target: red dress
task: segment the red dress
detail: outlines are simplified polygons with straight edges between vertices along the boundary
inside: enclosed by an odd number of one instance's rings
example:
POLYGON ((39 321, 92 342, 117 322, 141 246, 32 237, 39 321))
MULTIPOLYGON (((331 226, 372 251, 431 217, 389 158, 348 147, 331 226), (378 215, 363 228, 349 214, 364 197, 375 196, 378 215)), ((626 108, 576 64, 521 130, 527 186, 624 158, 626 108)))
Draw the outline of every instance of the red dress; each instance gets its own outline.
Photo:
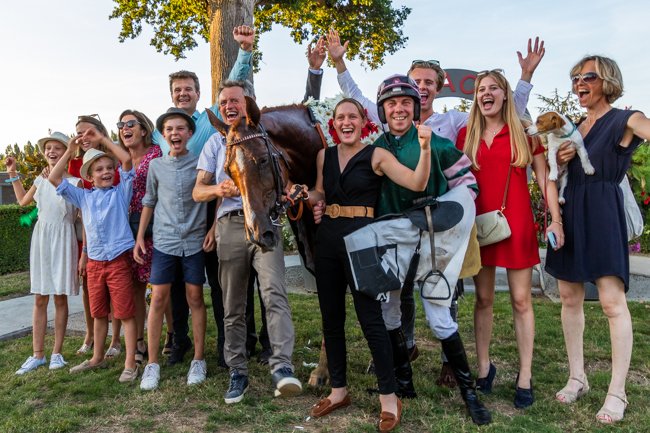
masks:
MULTIPOLYGON (((480 248, 482 266, 496 266, 513 269, 521 269, 528 268, 540 263, 538 244, 536 236, 530 194, 528 188, 527 167, 512 167, 509 186, 504 213, 507 219, 512 232, 511 237, 500 242, 486 246, 480 248)), ((479 189, 479 194, 475 202, 477 215, 494 210, 500 209, 503 199, 511 152, 509 130, 507 124, 494 138, 492 144, 489 148, 483 139, 480 143, 477 158, 480 169, 472 171, 476 178, 479 189)), ((456 145, 461 151, 464 147, 466 134, 466 126, 460 130, 456 145)), ((544 148, 540 146, 534 151, 535 155, 543 152, 544 148)))

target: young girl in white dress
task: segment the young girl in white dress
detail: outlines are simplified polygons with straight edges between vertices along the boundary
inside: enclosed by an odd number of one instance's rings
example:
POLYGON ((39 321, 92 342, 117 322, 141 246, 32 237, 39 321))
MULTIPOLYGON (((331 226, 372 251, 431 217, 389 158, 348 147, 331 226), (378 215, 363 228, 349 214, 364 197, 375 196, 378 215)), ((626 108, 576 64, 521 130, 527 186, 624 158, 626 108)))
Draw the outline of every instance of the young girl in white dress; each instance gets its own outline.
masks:
MULTIPOLYGON (((63 368, 67 364, 61 353, 68 320, 68 307, 67 296, 79 294, 79 287, 77 271, 78 248, 74 225, 77 209, 55 193, 55 187, 42 176, 36 178, 32 187, 26 192, 16 172, 16 160, 12 157, 7 157, 6 164, 18 203, 24 206, 36 200, 38 211, 38 220, 33 229, 30 252, 30 269, 31 291, 34 296, 33 335, 33 353, 15 373, 20 376, 47 364, 44 347, 47 322, 47 308, 50 295, 54 295, 55 311, 55 339, 49 366, 51 370, 63 368)), ((48 169, 52 169, 66 151, 69 138, 64 134, 56 132, 38 141, 38 147, 48 164, 48 169)), ((69 176, 69 180, 75 184, 81 184, 81 180, 69 176)))

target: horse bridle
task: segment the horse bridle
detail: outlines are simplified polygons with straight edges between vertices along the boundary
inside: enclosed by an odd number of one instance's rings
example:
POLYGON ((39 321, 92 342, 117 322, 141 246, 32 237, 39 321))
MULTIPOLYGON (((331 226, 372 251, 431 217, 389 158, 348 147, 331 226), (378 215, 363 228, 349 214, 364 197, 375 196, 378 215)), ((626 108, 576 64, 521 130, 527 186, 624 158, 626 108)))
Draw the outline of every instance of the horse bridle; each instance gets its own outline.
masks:
MULTIPOLYGON (((263 138, 268 155, 271 159, 272 170, 275 185, 276 195, 275 203, 270 211, 269 215, 271 222, 274 226, 283 226, 279 221, 286 208, 281 202, 282 194, 284 190, 284 184, 281 173, 280 157, 288 169, 289 165, 287 159, 273 144, 263 126, 259 123, 258 127, 260 132, 241 137, 226 144, 227 147, 235 146, 244 142, 257 138, 263 138)), ((230 169, 226 167, 227 174, 230 176, 230 169)))

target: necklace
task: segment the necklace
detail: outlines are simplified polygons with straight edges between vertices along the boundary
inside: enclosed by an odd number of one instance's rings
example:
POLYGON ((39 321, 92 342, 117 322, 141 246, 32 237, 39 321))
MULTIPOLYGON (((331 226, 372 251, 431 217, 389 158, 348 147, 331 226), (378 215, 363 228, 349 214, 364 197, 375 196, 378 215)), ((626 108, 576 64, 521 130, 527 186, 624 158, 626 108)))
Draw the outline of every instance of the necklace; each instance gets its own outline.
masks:
POLYGON ((491 134, 492 137, 495 137, 499 131, 500 132, 502 130, 504 125, 501 125, 499 126, 493 130, 486 129, 486 132, 490 134, 491 134))

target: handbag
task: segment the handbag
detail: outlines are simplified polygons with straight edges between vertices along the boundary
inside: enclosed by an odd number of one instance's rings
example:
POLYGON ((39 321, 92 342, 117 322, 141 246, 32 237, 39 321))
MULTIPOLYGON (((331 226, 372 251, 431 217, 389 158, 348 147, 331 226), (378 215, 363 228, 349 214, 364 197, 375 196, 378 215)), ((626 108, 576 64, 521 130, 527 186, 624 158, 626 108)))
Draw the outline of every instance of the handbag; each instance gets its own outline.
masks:
POLYGON ((627 176, 624 177, 620 184, 623 195, 624 203, 624 210, 626 221, 628 236, 628 242, 639 237, 643 234, 644 224, 642 215, 631 188, 627 176))
POLYGON ((493 244, 505 240, 511 236, 511 231, 507 219, 503 213, 505 207, 509 184, 512 167, 511 164, 509 167, 502 204, 500 209, 484 213, 476 216, 477 234, 478 242, 481 247, 493 244))

